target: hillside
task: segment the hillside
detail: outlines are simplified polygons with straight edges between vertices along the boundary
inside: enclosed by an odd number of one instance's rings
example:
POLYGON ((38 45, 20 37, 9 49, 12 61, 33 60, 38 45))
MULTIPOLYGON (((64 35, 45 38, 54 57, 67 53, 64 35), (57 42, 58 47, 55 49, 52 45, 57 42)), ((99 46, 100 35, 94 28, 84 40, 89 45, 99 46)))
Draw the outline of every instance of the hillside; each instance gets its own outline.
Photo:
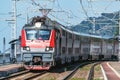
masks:
POLYGON ((83 33, 91 34, 105 36, 113 36, 117 34, 118 34, 118 29, 117 31, 118 27, 117 23, 118 25, 119 13, 117 12, 113 13, 102 13, 101 16, 97 17, 88 17, 90 18, 83 21, 79 24, 74 26, 71 26, 71 29, 78 32, 83 33))

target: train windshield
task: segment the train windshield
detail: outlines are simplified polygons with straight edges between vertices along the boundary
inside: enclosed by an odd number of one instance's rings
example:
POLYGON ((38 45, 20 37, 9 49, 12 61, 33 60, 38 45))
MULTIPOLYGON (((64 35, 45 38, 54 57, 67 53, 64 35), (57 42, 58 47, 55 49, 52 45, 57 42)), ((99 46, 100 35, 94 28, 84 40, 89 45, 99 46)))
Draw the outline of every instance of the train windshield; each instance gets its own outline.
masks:
POLYGON ((42 29, 38 30, 34 29, 27 29, 26 32, 27 40, 49 40, 50 36, 50 32, 52 32, 50 30, 42 29))
POLYGON ((37 38, 37 31, 35 30, 27 29, 26 32, 27 40, 34 40, 32 39, 36 40, 37 38))
POLYGON ((38 33, 38 39, 41 40, 49 40, 50 34, 50 30, 39 30, 38 33))

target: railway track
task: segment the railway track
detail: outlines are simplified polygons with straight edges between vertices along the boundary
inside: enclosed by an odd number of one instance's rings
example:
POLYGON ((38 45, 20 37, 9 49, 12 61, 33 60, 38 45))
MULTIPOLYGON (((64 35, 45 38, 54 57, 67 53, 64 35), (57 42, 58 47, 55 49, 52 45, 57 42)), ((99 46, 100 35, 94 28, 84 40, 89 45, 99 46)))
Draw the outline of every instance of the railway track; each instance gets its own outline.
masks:
MULTIPOLYGON (((94 76, 94 67, 99 64, 99 62, 93 63, 92 64, 91 63, 90 63, 86 62, 88 63, 83 63, 78 66, 71 72, 64 78, 62 79, 65 80, 70 80, 72 77, 73 79, 73 77, 78 70, 79 69, 81 68, 79 67, 87 66, 85 65, 89 64, 91 64, 90 67, 90 70, 87 71, 89 71, 89 75, 86 74, 87 78, 87 80, 93 80, 94 76)), ((79 79, 80 79, 80 78, 79 77, 79 79)), ((81 79, 82 79, 82 78, 81 77, 81 79)))
POLYGON ((8 79, 16 77, 22 75, 29 73, 29 70, 24 70, 26 71, 21 71, 10 75, 5 77, 0 78, 0 80, 8 80, 8 79))
POLYGON ((33 74, 30 76, 24 78, 21 80, 33 80, 33 79, 46 73, 46 71, 44 71, 42 72, 33 74))
POLYGON ((17 73, 12 75, 5 78, 0 79, 1 80, 69 80, 75 77, 73 77, 76 73, 79 74, 81 74, 81 73, 77 73, 78 70, 81 68, 86 67, 84 66, 89 67, 89 70, 88 68, 87 73, 85 73, 83 72, 82 74, 86 74, 84 75, 87 77, 86 80, 93 80, 94 74, 94 68, 98 63, 99 65, 99 62, 93 63, 95 62, 83 62, 85 63, 73 64, 75 65, 66 66, 62 68, 57 68, 59 69, 52 70, 49 72, 44 71, 34 72, 28 71, 28 70, 17 73))
MULTIPOLYGON (((85 63, 81 62, 83 63, 77 63, 76 65, 76 63, 72 65, 68 66, 70 65, 66 66, 62 67, 63 68, 58 68, 55 70, 48 72, 48 74, 46 74, 43 76, 41 76, 35 79, 36 80, 66 80, 70 78, 70 76, 71 78, 73 74, 74 76, 74 74, 79 67, 82 67, 88 64, 91 64, 93 62, 83 62, 85 63)), ((79 80, 79 79, 78 78, 78 80, 79 80)))
POLYGON ((36 72, 32 72, 28 70, 26 70, 24 71, 18 72, 13 74, 9 76, 0 78, 0 80, 31 80, 41 75, 46 73, 46 71, 36 72))
POLYGON ((89 73, 88 80, 93 80, 94 78, 94 69, 96 65, 100 64, 100 62, 98 62, 92 65, 89 73))
POLYGON ((89 62, 84 62, 86 63, 83 63, 79 65, 72 71, 64 78, 62 79, 65 80, 69 80, 76 72, 79 68, 85 65, 89 64, 89 62))

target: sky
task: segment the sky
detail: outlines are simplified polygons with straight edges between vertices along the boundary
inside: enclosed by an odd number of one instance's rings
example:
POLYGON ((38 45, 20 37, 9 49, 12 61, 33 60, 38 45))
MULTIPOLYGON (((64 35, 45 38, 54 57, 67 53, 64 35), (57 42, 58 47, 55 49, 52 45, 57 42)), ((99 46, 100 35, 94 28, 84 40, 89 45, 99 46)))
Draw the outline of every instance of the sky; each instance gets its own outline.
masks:
MULTIPOLYGON (((50 17, 52 19, 57 21, 66 26, 75 25, 79 24, 81 21, 87 19, 87 17, 97 17, 101 16, 101 13, 110 13, 118 11, 120 11, 120 1, 118 0, 17 0, 16 4, 17 10, 17 34, 17 39, 20 36, 21 30, 24 25, 28 21, 26 19, 27 15, 29 18, 36 16, 42 16, 41 12, 38 10, 42 7, 43 8, 51 9, 51 12, 49 12, 48 17, 50 17), (38 5, 39 3, 39 7, 38 5)), ((13 16, 13 0, 1 0, 0 5, 0 39, 0 51, 3 52, 3 39, 5 36, 6 42, 6 49, 10 48, 10 44, 9 43, 12 39, 12 35, 13 29, 12 31, 13 26, 12 22, 7 20, 11 20, 13 16)))

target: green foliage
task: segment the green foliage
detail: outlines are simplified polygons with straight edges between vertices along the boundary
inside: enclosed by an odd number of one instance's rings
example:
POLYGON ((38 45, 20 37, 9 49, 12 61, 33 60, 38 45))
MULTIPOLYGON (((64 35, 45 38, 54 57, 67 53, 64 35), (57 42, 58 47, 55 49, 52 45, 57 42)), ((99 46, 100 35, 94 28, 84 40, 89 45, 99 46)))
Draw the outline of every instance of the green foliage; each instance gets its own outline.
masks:
POLYGON ((96 78, 93 80, 103 80, 105 79, 96 78))
POLYGON ((90 65, 88 65, 79 69, 82 71, 86 71, 90 70, 90 65))
MULTIPOLYGON (((54 78, 47 78, 45 79, 41 79, 44 80, 57 80, 54 78)), ((40 78, 39 80, 41 80, 40 78)))
POLYGON ((99 65, 95 67, 95 71, 101 71, 100 65, 99 65))

